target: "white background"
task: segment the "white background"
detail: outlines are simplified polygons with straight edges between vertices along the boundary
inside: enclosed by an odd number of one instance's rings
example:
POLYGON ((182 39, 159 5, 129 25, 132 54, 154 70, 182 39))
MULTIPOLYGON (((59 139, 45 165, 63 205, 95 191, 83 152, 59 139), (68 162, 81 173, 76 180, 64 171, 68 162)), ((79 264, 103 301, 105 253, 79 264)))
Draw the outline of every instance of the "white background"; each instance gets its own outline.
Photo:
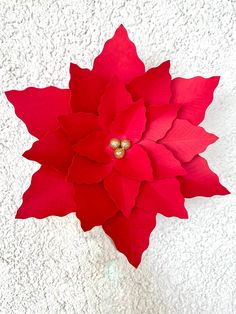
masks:
POLYGON ((101 51, 104 41, 112 36, 119 23, 124 23, 137 47, 138 53, 148 68, 154 66, 167 59, 172 61, 171 75, 189 77, 196 75, 221 75, 221 80, 212 105, 203 124, 208 131, 216 133, 221 139, 204 153, 212 169, 218 173, 221 180, 233 193, 229 197, 195 198, 186 202, 190 219, 183 221, 174 218, 168 219, 158 215, 156 230, 152 233, 149 249, 145 252, 142 263, 137 270, 131 267, 124 257, 114 249, 110 241, 98 227, 86 234, 81 231, 80 224, 73 214, 63 218, 52 217, 41 221, 33 219, 18 221, 13 218, 21 201, 21 194, 28 187, 32 173, 38 169, 38 164, 22 159, 21 154, 30 147, 34 139, 28 134, 25 126, 15 115, 13 109, 2 93, 0 97, 0 292, 0 313, 8 314, 35 313, 117 313, 140 314, 146 313, 191 314, 236 314, 236 199, 235 195, 236 165, 236 6, 235 0, 176 0, 124 1, 106 0, 95 1, 89 0, 0 0, 0 90, 22 89, 28 86, 44 87, 50 85, 68 87, 70 61, 90 68, 94 57, 101 51))

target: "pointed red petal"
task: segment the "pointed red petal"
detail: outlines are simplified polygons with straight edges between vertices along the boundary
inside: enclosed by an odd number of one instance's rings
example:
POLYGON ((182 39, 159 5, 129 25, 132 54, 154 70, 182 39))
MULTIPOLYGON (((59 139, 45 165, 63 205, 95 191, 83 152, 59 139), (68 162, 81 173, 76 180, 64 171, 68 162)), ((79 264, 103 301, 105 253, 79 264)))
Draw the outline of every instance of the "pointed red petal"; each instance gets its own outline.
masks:
POLYGON ((178 178, 181 184, 181 189, 184 196, 185 197, 189 198, 197 196, 204 196, 209 197, 215 195, 226 195, 231 193, 224 187, 220 184, 218 176, 210 169, 206 160, 200 156, 196 156, 193 160, 188 163, 184 163, 183 166, 187 174, 178 178))
POLYGON ((157 105, 168 104, 170 100, 171 94, 171 77, 169 73, 170 61, 167 61, 156 67, 149 70, 143 75, 134 79, 129 85, 128 89, 133 96, 134 99, 136 100, 140 98, 143 98, 146 104, 157 105))
POLYGON ((220 77, 216 76, 214 77, 206 78, 200 77, 196 77, 188 79, 181 78, 177 78, 172 81, 172 94, 171 103, 178 103, 182 105, 182 107, 179 113, 179 117, 187 120, 191 122, 192 124, 197 125, 203 121, 205 114, 206 110, 212 101, 213 99, 213 93, 219 82, 220 77))
POLYGON ((112 165, 111 163, 107 164, 103 164, 95 162, 83 157, 76 155, 73 159, 72 163, 69 169, 69 174, 68 176, 70 180, 71 181, 78 184, 89 184, 99 182, 110 173, 112 169, 112 165))
POLYGON ((126 89, 125 84, 120 81, 116 78, 113 78, 109 84, 107 86, 101 98, 100 104, 98 109, 99 113, 99 118, 101 123, 104 127, 109 128, 112 122, 116 116, 118 114, 127 108, 132 102, 132 98, 131 96, 126 89))
POLYGON ((71 92, 71 106, 73 112, 86 112, 97 113, 97 111, 100 99, 104 91, 107 82, 102 78, 94 73, 94 72, 87 69, 83 69, 75 64, 70 64, 70 74, 71 76, 69 85, 71 92))
POLYGON ((124 158, 115 160, 114 165, 117 170, 123 175, 131 179, 142 181, 145 180, 152 180, 153 178, 153 173, 150 160, 147 153, 144 150, 140 145, 136 144, 128 150, 127 149, 126 154, 124 158))
POLYGON ((60 115, 67 114, 71 112, 70 103, 70 91, 66 89, 59 89, 55 87, 39 88, 33 88, 31 87, 21 91, 12 90, 5 93, 7 98, 12 104, 15 108, 16 115, 25 123, 30 133, 35 137, 40 138, 50 131, 52 131, 59 126, 57 118, 60 115))
POLYGON ((156 141, 164 137, 169 129, 170 129, 172 125, 174 120, 176 119, 178 110, 179 110, 180 105, 168 104, 167 105, 155 106, 148 106, 147 109, 147 120, 146 131, 144 134, 144 138, 150 139, 151 140, 156 141))
POLYGON ((104 180, 104 185, 105 189, 106 189, 118 208, 123 212, 124 216, 129 216, 130 213, 135 204, 136 198, 138 194, 139 190, 140 182, 138 181, 129 179, 118 173, 117 171, 113 170, 110 175, 107 176, 104 180))
POLYGON ((114 76, 117 76, 123 83, 128 83, 137 76, 142 75, 145 70, 143 62, 139 58, 136 51, 135 45, 131 42, 129 38, 126 30, 122 24, 116 31, 113 37, 106 42, 103 49, 101 53, 94 61, 93 71, 98 74, 109 80, 114 76))
POLYGON ((92 160, 97 162, 106 163, 110 161, 110 156, 107 150, 109 141, 106 134, 102 131, 98 130, 91 133, 87 136, 77 142, 73 147, 74 150, 80 155, 88 158, 92 160))
POLYGON ((77 209, 76 216, 80 219, 83 230, 87 231, 91 229, 96 226, 102 225, 105 221, 114 216, 118 210, 113 202, 104 188, 102 183, 95 183, 97 184, 81 185, 75 185, 75 198, 77 205, 77 209))
POLYGON ((130 264, 137 268, 141 261, 142 256, 143 252, 148 248, 150 235, 156 224, 156 214, 154 211, 141 209, 135 207, 128 218, 119 213, 113 218, 107 221, 103 226, 103 228, 107 235, 111 237, 117 249, 126 256, 130 264))
POLYGON ((112 137, 125 138, 126 138, 132 141, 132 143, 135 143, 140 140, 145 129, 146 123, 146 109, 143 100, 140 100, 130 106, 126 110, 122 111, 119 115, 117 115, 111 126, 111 133, 112 137))
POLYGON ((159 179, 175 177, 179 175, 181 175, 185 174, 185 171, 181 165, 181 164, 165 146, 148 140, 145 140, 140 143, 148 153, 148 155, 151 161, 151 166, 152 164, 154 178, 159 179))
POLYGON ((24 194, 23 198, 23 202, 16 215, 16 218, 23 219, 31 217, 39 218, 43 218, 54 215, 57 216, 63 216, 75 211, 76 209, 76 205, 73 198, 74 192, 72 184, 68 183, 65 176, 61 173, 51 168, 42 167, 33 175, 31 184, 27 191, 24 194))
POLYGON ((65 116, 61 116, 58 118, 61 126, 67 135, 69 139, 73 142, 75 142, 82 138, 86 136, 93 131, 100 129, 99 124, 98 118, 95 114, 79 112, 79 113, 70 114, 65 116))
POLYGON ((188 218, 187 212, 184 206, 184 198, 180 190, 180 184, 176 178, 169 178, 171 179, 156 180, 152 182, 147 182, 143 183, 140 189, 140 193, 137 199, 137 206, 141 208, 147 209, 147 208, 155 211, 167 217, 172 217, 174 216, 180 218, 188 218))
POLYGON ((208 146, 216 141, 219 138, 213 134, 207 132, 201 127, 192 125, 191 123, 185 120, 176 119, 171 130, 168 133, 165 138, 160 141, 160 142, 168 147, 180 161, 185 162, 189 161, 196 155, 204 151, 208 146))
POLYGON ((39 162, 43 165, 51 167, 67 173, 68 169, 70 165, 74 154, 71 146, 67 138, 61 129, 59 129, 50 133, 41 139, 35 142, 30 149, 23 154, 25 158, 39 162))

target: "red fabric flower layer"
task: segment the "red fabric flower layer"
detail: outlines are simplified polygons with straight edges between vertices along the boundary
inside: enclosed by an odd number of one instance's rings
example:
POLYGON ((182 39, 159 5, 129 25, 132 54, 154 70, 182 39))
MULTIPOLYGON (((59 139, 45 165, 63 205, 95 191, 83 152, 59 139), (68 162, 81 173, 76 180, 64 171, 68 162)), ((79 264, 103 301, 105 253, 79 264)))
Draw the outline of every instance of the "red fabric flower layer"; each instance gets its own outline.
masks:
POLYGON ((188 218, 188 214, 184 206, 184 197, 224 195, 229 193, 219 182, 218 176, 210 170, 205 159, 199 156, 208 146, 218 140, 216 136, 205 131, 199 124, 203 120, 206 110, 213 98, 213 93, 219 81, 219 77, 204 78, 196 77, 189 79, 177 78, 172 80, 169 72, 170 62, 166 61, 160 65, 145 72, 144 64, 137 55, 135 45, 129 40, 126 29, 121 25, 111 39, 107 41, 101 53, 95 60, 92 70, 81 68, 71 63, 69 89, 59 89, 53 86, 41 89, 31 88, 21 91, 10 91, 5 94, 15 108, 17 116, 24 121, 30 133, 38 138, 30 150, 24 152, 24 157, 38 162, 43 166, 33 176, 31 185, 23 197, 23 202, 15 217, 24 219, 30 217, 42 218, 52 215, 63 216, 74 211, 81 222, 82 229, 86 231, 101 225, 106 233, 112 238, 118 250, 124 254, 132 265, 138 267, 143 252, 148 246, 150 234, 155 226, 157 213, 170 217, 188 218))

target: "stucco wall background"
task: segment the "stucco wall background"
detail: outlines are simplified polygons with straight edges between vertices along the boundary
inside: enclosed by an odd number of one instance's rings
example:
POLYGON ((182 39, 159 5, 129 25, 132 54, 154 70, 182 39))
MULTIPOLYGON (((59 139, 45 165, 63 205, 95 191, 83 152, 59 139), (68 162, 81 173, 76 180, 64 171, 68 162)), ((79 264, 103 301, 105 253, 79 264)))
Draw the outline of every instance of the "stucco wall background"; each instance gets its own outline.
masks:
POLYGON ((21 154, 30 147, 34 139, 28 133, 25 126, 15 115, 13 109, 1 92, 0 99, 0 314, 47 313, 118 313, 139 314, 144 313, 177 314, 231 314, 236 312, 236 186, 236 4, 235 0, 167 0, 133 1, 117 0, 0 0, 0 90, 22 89, 28 86, 44 87, 50 85, 67 88, 69 77, 69 61, 91 68, 93 59, 102 48, 104 41, 111 36, 118 25, 123 22, 136 46, 140 56, 148 68, 168 59, 172 61, 172 76, 221 75, 221 80, 212 105, 203 124, 206 129, 217 134, 221 138, 204 153, 212 169, 218 173, 222 182, 231 190, 232 195, 224 197, 197 198, 186 201, 190 219, 185 221, 157 216, 157 229, 152 233, 149 249, 144 255, 142 263, 137 270, 131 267, 123 256, 114 249, 110 241, 99 228, 85 234, 81 230, 79 222, 73 214, 63 218, 52 217, 41 221, 33 219, 17 221, 13 218, 20 203, 23 191, 28 187, 32 173, 39 168, 38 164, 22 159, 21 154))

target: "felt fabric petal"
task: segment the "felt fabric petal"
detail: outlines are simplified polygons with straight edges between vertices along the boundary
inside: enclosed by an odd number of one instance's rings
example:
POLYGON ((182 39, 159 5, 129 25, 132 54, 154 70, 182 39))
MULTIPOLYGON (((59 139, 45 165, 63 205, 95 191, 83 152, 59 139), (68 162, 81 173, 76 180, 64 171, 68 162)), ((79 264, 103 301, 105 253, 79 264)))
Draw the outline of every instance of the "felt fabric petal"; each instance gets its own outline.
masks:
POLYGON ((181 162, 187 162, 191 160, 194 156, 204 151, 208 146, 216 141, 219 138, 213 134, 207 132, 201 127, 192 125, 191 123, 185 120, 176 119, 171 130, 167 134, 165 138, 160 141, 160 142, 168 147, 181 162))
POLYGON ((135 103, 131 105, 127 109, 123 111, 118 115, 116 117, 111 126, 111 135, 115 137, 122 138, 126 138, 132 141, 132 143, 135 143, 140 140, 145 129, 146 123, 146 109, 143 100, 140 100, 135 103))
POLYGON ((113 202, 104 188, 102 183, 94 183, 96 184, 82 185, 84 184, 79 185, 75 185, 75 200, 77 204, 77 208, 76 215, 80 219, 83 230, 87 231, 91 229, 96 226, 102 225, 105 221, 112 217, 116 214, 118 210, 113 202))
POLYGON ((72 184, 67 181, 65 176, 60 172, 47 167, 42 167, 33 175, 30 187, 28 189, 24 194, 23 198, 23 202, 18 211, 15 218, 23 219, 31 217, 39 218, 39 219, 54 215, 57 216, 64 216, 76 210, 76 205, 73 196, 74 192, 72 184))
POLYGON ((69 169, 69 180, 77 184, 87 184, 96 183, 101 181, 111 172, 112 168, 112 164, 110 163, 104 164, 98 163, 83 157, 76 155, 73 159, 71 165, 69 169))
POLYGON ((130 213, 135 204, 136 198, 138 194, 139 190, 140 182, 136 180, 128 179, 130 178, 125 177, 118 172, 114 170, 104 179, 104 186, 115 203, 117 207, 121 210, 124 215, 125 216, 129 216, 130 213))
POLYGON ((141 187, 139 196, 137 199, 137 206, 141 208, 148 208, 157 212, 167 217, 172 217, 174 216, 183 219, 188 217, 187 211, 184 206, 184 198, 180 190, 180 184, 176 178, 167 178, 169 179, 157 180, 150 182, 144 182, 141 187))
POLYGON ((34 136, 38 138, 42 138, 45 134, 55 129, 59 126, 57 117, 64 114, 68 114, 71 112, 70 103, 70 91, 67 89, 61 89, 50 86, 52 87, 40 88, 35 88, 31 87, 21 91, 13 90, 5 93, 8 100, 11 102, 15 109, 16 114, 26 125, 30 133, 34 136))
POLYGON ((114 77, 108 85, 107 85, 103 95, 102 95, 98 110, 99 114, 99 119, 101 123, 105 128, 109 128, 116 115, 126 109, 132 102, 132 98, 130 94, 128 92, 124 84, 115 77, 114 77))
POLYGON ((147 109, 147 120, 146 131, 144 134, 144 138, 156 141, 164 137, 169 129, 170 129, 172 125, 174 120, 176 119, 178 110, 179 110, 180 105, 170 104, 165 104, 167 105, 153 106, 148 106, 147 109))
POLYGON ((213 99, 213 93, 219 82, 220 77, 216 76, 210 78, 196 77, 188 79, 180 78, 175 78, 172 82, 171 89, 172 87, 172 94, 171 103, 178 103, 182 105, 181 109, 179 113, 179 118, 189 120, 192 124, 197 125, 203 121, 205 114, 206 110, 212 101, 213 99))
POLYGON ((146 73, 141 76, 136 78, 128 85, 128 89, 133 96, 134 100, 142 98, 144 99, 146 104, 153 105, 157 105, 168 104, 170 100, 171 94, 171 77, 169 73, 170 61, 166 61, 157 67, 149 69, 146 73))
POLYGON ((96 114, 101 96, 103 94, 107 81, 103 78, 91 71, 87 69, 83 69, 76 65, 71 63, 70 68, 70 80, 69 85, 71 93, 71 106, 73 112, 90 112, 96 114))
POLYGON ((106 163, 110 161, 110 156, 108 152, 108 145, 109 141, 105 132, 99 130, 91 133, 87 136, 78 141, 73 147, 74 150, 80 155, 88 158, 95 161, 103 163, 106 163))
POLYGON ((186 173, 180 162, 173 155, 171 151, 167 149, 164 145, 158 144, 152 141, 148 140, 145 140, 140 143, 147 152, 150 159, 153 170, 153 175, 155 179, 159 179, 175 177, 180 175, 184 175, 186 173))
POLYGON ((145 71, 144 64, 139 58, 137 54, 135 45, 131 42, 129 38, 126 30, 122 24, 116 31, 113 37, 106 42, 102 51, 100 55, 95 58, 93 68, 93 72, 102 76, 109 81, 113 76, 117 76, 123 83, 128 83, 137 76, 142 75, 145 71))
POLYGON ((82 138, 86 136, 93 131, 100 129, 98 117, 94 114, 90 113, 78 112, 80 113, 73 113, 65 116, 61 116, 58 118, 61 126, 64 131, 67 135, 71 142, 75 142, 82 138))
POLYGON ((136 144, 128 150, 127 150, 124 158, 120 159, 116 159, 114 162, 114 166, 122 175, 131 179, 142 181, 145 180, 152 180, 153 178, 153 172, 150 160, 147 153, 145 151, 140 145, 136 144))
POLYGON ((30 149, 23 154, 25 158, 36 161, 42 164, 59 170, 67 173, 69 167, 71 163, 74 154, 70 143, 65 135, 61 129, 59 129, 50 133, 41 139, 35 142, 30 149))
POLYGON ((119 213, 114 217, 107 221, 103 226, 103 228, 107 235, 111 237, 117 249, 126 256, 128 260, 133 266, 137 268, 140 263, 143 252, 148 248, 150 235, 156 224, 156 213, 148 209, 142 209, 135 207, 128 218, 119 213))
POLYGON ((179 179, 181 186, 182 193, 184 197, 189 198, 197 196, 201 196, 210 197, 216 195, 226 195, 231 193, 224 187, 220 184, 218 176, 210 169, 206 160, 202 157, 198 156, 195 156, 192 161, 183 164, 183 166, 186 171, 186 175, 179 177, 179 179))

